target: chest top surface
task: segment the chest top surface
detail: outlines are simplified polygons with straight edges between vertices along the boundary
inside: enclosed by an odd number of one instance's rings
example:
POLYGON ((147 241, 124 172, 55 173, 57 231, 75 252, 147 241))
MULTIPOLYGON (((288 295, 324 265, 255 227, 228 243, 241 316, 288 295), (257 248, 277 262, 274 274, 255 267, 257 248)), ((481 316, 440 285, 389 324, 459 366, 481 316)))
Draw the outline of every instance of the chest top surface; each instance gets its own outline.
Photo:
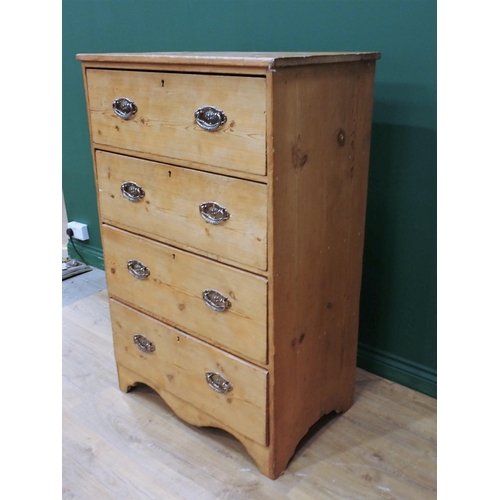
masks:
POLYGON ((380 53, 376 52, 151 52, 149 53, 117 53, 95 54, 78 54, 77 59, 85 63, 138 63, 184 65, 218 66, 237 67, 248 67, 270 69, 281 67, 358 61, 365 60, 376 60, 380 58, 380 53))

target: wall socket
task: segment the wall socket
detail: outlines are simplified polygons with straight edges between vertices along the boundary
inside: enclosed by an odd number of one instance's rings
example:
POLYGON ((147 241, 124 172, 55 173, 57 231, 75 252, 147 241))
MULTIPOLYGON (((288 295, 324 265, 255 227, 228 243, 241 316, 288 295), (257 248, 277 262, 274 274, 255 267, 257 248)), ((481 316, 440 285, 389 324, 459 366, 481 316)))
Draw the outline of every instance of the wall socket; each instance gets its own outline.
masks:
POLYGON ((89 239, 88 226, 85 224, 73 221, 68 223, 67 228, 72 230, 73 231, 73 235, 72 237, 79 240, 84 241, 89 239))

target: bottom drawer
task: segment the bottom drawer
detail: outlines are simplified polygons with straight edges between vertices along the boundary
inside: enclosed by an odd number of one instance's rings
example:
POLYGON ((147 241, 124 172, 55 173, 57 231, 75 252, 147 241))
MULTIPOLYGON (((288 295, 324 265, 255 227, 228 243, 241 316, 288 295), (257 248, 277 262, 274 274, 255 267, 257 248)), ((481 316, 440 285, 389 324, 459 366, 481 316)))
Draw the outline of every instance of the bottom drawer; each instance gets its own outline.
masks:
POLYGON ((240 433, 259 444, 267 446, 267 371, 220 350, 120 303, 111 299, 110 304, 116 362, 138 375, 155 390, 163 389, 190 404, 219 421, 226 427, 240 433))

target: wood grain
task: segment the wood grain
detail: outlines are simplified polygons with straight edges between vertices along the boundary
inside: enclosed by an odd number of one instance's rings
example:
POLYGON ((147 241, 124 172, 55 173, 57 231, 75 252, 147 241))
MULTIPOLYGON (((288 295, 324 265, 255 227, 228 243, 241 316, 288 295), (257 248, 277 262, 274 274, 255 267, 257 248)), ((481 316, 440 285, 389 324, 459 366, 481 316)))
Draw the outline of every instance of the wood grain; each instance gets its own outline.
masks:
POLYGON ((267 363, 267 279, 209 260, 109 226, 103 225, 102 236, 107 282, 110 295, 185 331, 244 358, 262 364, 267 363), (212 311, 203 300, 202 292, 207 289, 216 290, 229 299, 232 307, 222 312, 212 311), (126 265, 130 259, 138 260, 149 268, 150 275, 145 279, 137 279, 130 274, 126 265))
POLYGON ((96 70, 88 69, 87 73, 90 119, 94 144, 120 147, 130 151, 153 153, 171 158, 181 158, 234 170, 266 175, 265 150, 265 79, 257 77, 211 76, 191 74, 96 70), (227 123, 215 131, 206 131, 196 124, 193 113, 202 106, 213 106, 223 111, 227 117, 227 123), (111 104, 119 97, 126 97, 134 101, 138 109, 136 114, 126 120, 116 117, 111 104))
POLYGON ((273 140, 274 158, 272 192, 272 218, 273 236, 270 245, 270 286, 272 297, 273 328, 269 330, 272 348, 270 388, 271 442, 275 455, 273 477, 283 471, 298 442, 314 422, 326 413, 347 411, 353 403, 365 212, 367 189, 374 65, 368 62, 281 69, 273 73, 273 140))
POLYGON ((107 293, 103 291, 62 309, 63 377, 62 434, 63 443, 62 498, 159 498, 215 500, 256 498, 270 500, 290 498, 303 500, 364 498, 405 500, 409 499, 432 500, 436 498, 436 400, 361 370, 357 371, 354 405, 346 414, 323 417, 300 444, 285 473, 273 482, 260 473, 241 443, 222 430, 194 427, 177 418, 159 395, 147 387, 140 385, 128 394, 121 392, 117 385, 107 293))
POLYGON ((102 221, 175 245, 181 244, 187 249, 197 251, 215 259, 238 265, 242 264, 261 270, 267 270, 266 185, 250 182, 105 152, 97 151, 96 158, 98 193, 102 221), (209 201, 214 201, 226 208, 230 214, 230 218, 219 225, 208 224, 200 215, 199 204, 209 201), (133 181, 142 187, 145 193, 144 198, 137 202, 128 201, 121 193, 122 182, 133 181))

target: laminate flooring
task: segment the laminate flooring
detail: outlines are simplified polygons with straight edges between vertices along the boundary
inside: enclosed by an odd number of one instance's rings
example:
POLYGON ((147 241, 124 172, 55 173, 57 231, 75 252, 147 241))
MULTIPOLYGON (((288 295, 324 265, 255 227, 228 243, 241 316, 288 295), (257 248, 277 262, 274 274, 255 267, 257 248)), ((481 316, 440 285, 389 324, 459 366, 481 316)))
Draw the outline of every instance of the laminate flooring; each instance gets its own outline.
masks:
POLYGON ((90 283, 89 273, 73 277, 66 285, 66 302, 62 310, 63 328, 63 401, 62 498, 67 499, 98 500, 149 499, 167 500, 174 499, 228 499, 275 500, 286 498, 298 500, 349 499, 382 499, 423 500, 436 498, 436 400, 359 369, 357 373, 355 405, 345 414, 325 416, 301 442, 285 473, 275 481, 262 476, 241 444, 230 435, 217 429, 193 427, 180 420, 151 388, 141 385, 126 394, 119 390, 114 359, 108 304, 103 271, 94 270, 99 284, 90 283))

